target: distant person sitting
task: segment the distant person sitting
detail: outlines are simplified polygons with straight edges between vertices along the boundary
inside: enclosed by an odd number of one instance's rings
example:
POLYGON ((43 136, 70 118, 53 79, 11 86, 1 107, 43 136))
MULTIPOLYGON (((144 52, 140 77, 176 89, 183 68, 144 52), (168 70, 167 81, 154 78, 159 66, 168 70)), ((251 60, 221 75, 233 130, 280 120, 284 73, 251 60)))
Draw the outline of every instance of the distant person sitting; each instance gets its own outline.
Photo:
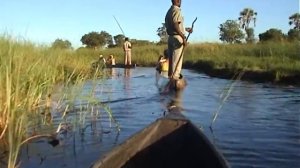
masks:
POLYGON ((98 60, 92 63, 92 68, 95 70, 100 68, 104 68, 106 64, 106 59, 103 57, 104 56, 100 54, 98 60))
POLYGON ((158 60, 157 62, 156 69, 158 73, 164 76, 166 75, 163 73, 167 73, 169 68, 168 52, 168 51, 166 48, 164 51, 164 55, 162 55, 164 56, 160 55, 158 60))
POLYGON ((124 66, 131 66, 131 51, 132 47, 131 43, 130 43, 128 38, 126 36, 125 41, 123 45, 124 55, 124 66))
POLYGON ((109 65, 113 67, 117 64, 116 63, 114 56, 111 54, 108 59, 107 61, 107 65, 109 65))
POLYGON ((168 51, 166 48, 164 51, 164 55, 160 55, 157 62, 156 67, 156 84, 158 87, 159 83, 158 85, 161 76, 162 77, 163 77, 167 79, 168 77, 169 62, 168 57, 168 51))
POLYGON ((99 63, 103 63, 106 64, 106 60, 103 56, 103 55, 100 54, 99 57, 99 63))

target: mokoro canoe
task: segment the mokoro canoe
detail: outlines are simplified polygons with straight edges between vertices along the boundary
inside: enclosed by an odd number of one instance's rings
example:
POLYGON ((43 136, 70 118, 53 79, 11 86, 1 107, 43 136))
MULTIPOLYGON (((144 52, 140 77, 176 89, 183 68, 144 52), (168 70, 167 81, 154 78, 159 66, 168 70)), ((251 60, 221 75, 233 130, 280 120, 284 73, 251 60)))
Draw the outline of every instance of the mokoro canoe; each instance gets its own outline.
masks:
POLYGON ((156 71, 155 79, 155 83, 161 93, 166 92, 172 91, 176 91, 185 90, 183 89, 187 86, 187 82, 186 79, 182 76, 183 77, 177 80, 170 80, 168 76, 167 72, 164 72, 160 73, 156 71))
POLYGON ((128 65, 121 64, 111 65, 106 64, 106 68, 126 68, 130 69, 131 68, 136 68, 137 65, 136 64, 128 65))
POLYGON ((159 119, 131 137, 126 141, 118 146, 94 163, 91 167, 96 168, 175 168, 179 167, 182 168, 225 168, 229 167, 227 162, 222 155, 212 143, 207 138, 201 130, 194 125, 191 121, 181 117, 179 118, 171 118, 165 117, 159 119))

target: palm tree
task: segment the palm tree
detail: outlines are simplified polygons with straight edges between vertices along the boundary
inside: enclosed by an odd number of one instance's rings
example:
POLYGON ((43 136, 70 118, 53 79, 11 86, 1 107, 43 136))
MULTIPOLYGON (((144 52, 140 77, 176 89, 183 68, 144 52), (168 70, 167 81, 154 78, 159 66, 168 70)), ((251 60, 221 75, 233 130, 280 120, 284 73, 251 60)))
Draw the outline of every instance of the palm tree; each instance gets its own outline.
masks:
POLYGON ((245 39, 247 43, 253 43, 255 41, 254 34, 254 29, 249 27, 249 26, 252 20, 254 24, 254 28, 256 25, 256 20, 257 12, 254 12, 254 10, 250 8, 244 8, 243 11, 240 12, 239 23, 241 28, 245 30, 246 35, 247 35, 245 39))
POLYGON ((157 34, 160 38, 160 43, 164 43, 163 44, 167 43, 168 37, 167 30, 165 24, 166 23, 162 23, 162 27, 159 27, 157 30, 157 34))
POLYGON ((248 29, 251 22, 252 20, 254 24, 254 28, 256 25, 256 20, 257 12, 254 12, 254 10, 250 8, 245 8, 244 10, 240 12, 240 17, 238 18, 240 23, 240 25, 243 29, 247 30, 245 29, 248 29))
POLYGON ((290 22, 289 20, 289 25, 294 25, 294 29, 299 30, 300 30, 300 13, 296 13, 292 15, 289 17, 290 22))

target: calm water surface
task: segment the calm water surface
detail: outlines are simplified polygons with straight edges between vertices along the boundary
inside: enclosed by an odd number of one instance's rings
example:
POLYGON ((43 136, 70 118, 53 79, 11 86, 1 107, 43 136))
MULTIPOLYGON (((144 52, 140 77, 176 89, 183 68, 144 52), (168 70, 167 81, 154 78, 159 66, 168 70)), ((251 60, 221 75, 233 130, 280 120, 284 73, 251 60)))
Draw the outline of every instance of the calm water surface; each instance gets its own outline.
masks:
POLYGON ((239 81, 232 85, 232 81, 210 77, 185 69, 183 73, 188 81, 188 85, 183 92, 174 99, 167 95, 160 95, 154 83, 155 77, 153 68, 138 68, 129 70, 121 69, 113 69, 113 77, 105 81, 87 81, 83 87, 83 92, 67 99, 73 102, 70 112, 63 118, 63 111, 53 108, 51 112, 53 118, 52 122, 45 125, 40 125, 36 128, 46 132, 50 132, 56 129, 61 122, 63 127, 57 136, 60 141, 59 145, 54 147, 48 143, 49 139, 39 139, 25 146, 22 151, 21 160, 21 167, 25 168, 60 167, 88 167, 97 159, 117 145, 158 118, 163 116, 167 106, 172 102, 183 107, 182 113, 196 125, 202 128, 208 137, 224 155, 232 167, 240 168, 247 167, 278 167, 287 168, 300 167, 300 88, 274 86, 265 84, 256 84, 239 81), (88 102, 105 102, 106 106, 100 105, 88 106, 86 98, 93 94, 95 99, 88 102), (117 126, 109 117, 105 110, 110 109, 120 128, 120 132, 117 131, 117 126), (210 129, 213 115, 220 107, 219 115, 210 129), (227 95, 229 86, 233 87, 225 104, 222 95, 227 95))

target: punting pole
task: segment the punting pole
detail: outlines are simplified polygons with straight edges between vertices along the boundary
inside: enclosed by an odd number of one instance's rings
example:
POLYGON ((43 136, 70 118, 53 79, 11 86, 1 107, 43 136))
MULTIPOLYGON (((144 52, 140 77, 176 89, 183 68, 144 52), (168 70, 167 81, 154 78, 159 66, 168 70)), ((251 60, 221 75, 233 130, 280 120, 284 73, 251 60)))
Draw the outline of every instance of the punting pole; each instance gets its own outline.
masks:
POLYGON ((123 30, 115 16, 113 16, 117 24, 121 31, 124 36, 125 36, 125 34, 123 30))
MULTIPOLYGON (((175 68, 172 73, 170 77, 170 79, 166 86, 165 87, 164 92, 167 91, 167 90, 170 86, 171 82, 171 78, 172 79, 177 68, 179 64, 179 61, 178 61, 175 67, 175 68)), ((185 47, 184 45, 183 48, 181 52, 180 56, 178 60, 182 59, 183 54, 185 47)), ((192 28, 193 30, 194 24, 197 20, 197 16, 192 23, 191 29, 192 28)), ((191 33, 192 32, 189 32, 188 36, 187 36, 186 40, 187 42, 189 37, 191 33)))

